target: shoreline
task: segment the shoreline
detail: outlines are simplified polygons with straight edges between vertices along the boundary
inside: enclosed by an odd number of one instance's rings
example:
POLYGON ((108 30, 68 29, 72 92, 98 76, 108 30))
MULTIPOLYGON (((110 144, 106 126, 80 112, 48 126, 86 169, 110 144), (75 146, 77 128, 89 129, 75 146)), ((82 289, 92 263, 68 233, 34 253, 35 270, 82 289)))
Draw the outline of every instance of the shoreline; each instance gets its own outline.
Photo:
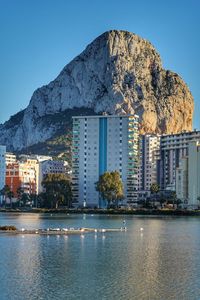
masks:
POLYGON ((0 230, 0 236, 3 235, 7 234, 12 235, 42 235, 46 236, 53 235, 59 236, 64 235, 80 234, 89 233, 97 233, 116 232, 123 232, 127 231, 127 229, 121 228, 109 228, 103 229, 97 228, 84 228, 74 229, 70 228, 68 229, 58 229, 60 230, 52 229, 30 229, 18 230, 20 229, 12 230, 0 230))
POLYGON ((47 214, 87 214, 114 215, 132 215, 163 216, 200 216, 200 210, 182 210, 174 209, 176 210, 170 209, 171 210, 161 209, 163 210, 157 209, 104 209, 61 209, 63 208, 57 209, 39 209, 35 208, 31 209, 4 209, 0 208, 0 213, 18 213, 47 214))

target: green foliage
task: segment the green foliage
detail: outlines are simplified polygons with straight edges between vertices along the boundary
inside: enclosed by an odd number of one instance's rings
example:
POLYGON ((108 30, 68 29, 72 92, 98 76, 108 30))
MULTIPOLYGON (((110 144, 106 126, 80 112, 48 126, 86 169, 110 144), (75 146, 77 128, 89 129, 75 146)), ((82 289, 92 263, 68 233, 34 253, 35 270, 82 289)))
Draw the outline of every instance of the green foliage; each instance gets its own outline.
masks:
POLYGON ((123 189, 123 184, 121 180, 119 172, 115 171, 111 172, 105 172, 104 174, 100 176, 99 180, 96 184, 96 189, 100 194, 103 200, 107 200, 109 206, 112 202, 114 204, 118 204, 118 200, 122 200, 124 198, 123 189))
POLYGON ((42 186, 46 189, 46 193, 44 193, 40 194, 40 197, 41 201, 45 207, 57 208, 61 204, 66 205, 70 208, 72 198, 71 185, 66 175, 62 174, 47 174, 42 182, 42 186))
POLYGON ((153 183, 150 188, 151 193, 153 194, 157 194, 160 190, 160 188, 158 184, 157 183, 153 183))
POLYGON ((30 199, 29 194, 23 192, 22 196, 21 197, 21 201, 23 206, 26 206, 27 203, 30 199))
MULTIPOLYGON (((14 193, 13 193, 8 185, 5 185, 1 191, 0 190, 0 194, 6 198, 9 198, 10 200, 10 207, 12 207, 12 198, 14 197, 14 193)), ((6 205, 6 200, 5 202, 5 207, 6 205)))
POLYGON ((22 187, 18 187, 17 190, 17 196, 19 200, 21 199, 24 192, 24 189, 22 187))

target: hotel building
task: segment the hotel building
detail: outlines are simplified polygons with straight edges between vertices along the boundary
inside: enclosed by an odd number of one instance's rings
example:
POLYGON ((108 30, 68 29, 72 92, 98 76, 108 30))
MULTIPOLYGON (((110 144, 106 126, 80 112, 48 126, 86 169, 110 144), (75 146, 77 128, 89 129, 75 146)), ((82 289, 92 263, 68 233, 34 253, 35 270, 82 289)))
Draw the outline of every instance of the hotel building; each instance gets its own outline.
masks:
POLYGON ((137 201, 138 177, 138 116, 134 115, 119 116, 111 115, 107 115, 103 116, 83 116, 73 117, 73 127, 72 172, 72 180, 73 202, 80 206, 86 205, 89 207, 102 207, 106 205, 101 199, 99 193, 97 192, 95 183, 99 180, 99 176, 108 171, 119 171, 124 187, 125 202, 131 205, 132 204, 137 201))
POLYGON ((189 143, 188 152, 188 156, 183 158, 182 158, 180 166, 176 171, 176 190, 177 198, 183 201, 183 205, 187 203, 187 207, 192 208, 197 208, 200 204, 200 141, 198 142, 191 142, 189 143))
POLYGON ((15 198, 17 197, 17 191, 20 186, 24 191, 24 193, 31 194, 36 194, 37 192, 37 180, 38 168, 38 164, 37 160, 29 159, 25 160, 27 161, 20 161, 9 163, 7 164, 6 169, 6 183, 10 188, 13 193, 15 198))
POLYGON ((44 188, 42 186, 42 182, 44 178, 47 174, 66 174, 66 169, 65 162, 60 160, 55 160, 57 161, 50 159, 42 161, 39 162, 38 182, 38 193, 44 192, 44 188))
POLYGON ((184 132, 177 134, 165 135, 161 136, 160 145, 160 154, 159 171, 160 173, 158 177, 160 178, 158 182, 162 190, 174 190, 175 192, 176 186, 176 170, 179 166, 182 158, 188 156, 188 148, 189 142, 194 141, 200 141, 200 131, 193 131, 191 132, 184 132))
POLYGON ((141 135, 140 138, 140 154, 139 175, 139 191, 148 192, 150 191, 150 188, 153 183, 157 183, 159 174, 158 169, 158 162, 160 158, 160 136, 158 135, 152 135, 149 134, 145 135, 141 135))
POLYGON ((12 163, 13 163, 17 161, 16 156, 16 155, 10 152, 6 152, 5 157, 6 165, 12 163))

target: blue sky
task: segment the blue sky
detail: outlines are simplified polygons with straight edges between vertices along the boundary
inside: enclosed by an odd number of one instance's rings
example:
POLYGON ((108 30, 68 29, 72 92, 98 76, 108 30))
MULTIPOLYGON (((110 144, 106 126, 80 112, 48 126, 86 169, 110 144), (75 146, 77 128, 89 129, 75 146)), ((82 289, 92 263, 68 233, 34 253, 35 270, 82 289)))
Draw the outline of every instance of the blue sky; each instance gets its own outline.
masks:
POLYGON ((195 109, 194 128, 200 129, 200 78, 199 74, 200 66, 200 0, 194 0, 131 0, 120 1, 116 0, 81 0, 0 0, 0 103, 0 124, 12 115, 27 106, 35 89, 53 80, 67 63, 82 51, 92 40, 105 31, 112 29, 121 29, 133 32, 150 41, 161 55, 164 67, 178 73, 187 83, 195 99, 195 109))

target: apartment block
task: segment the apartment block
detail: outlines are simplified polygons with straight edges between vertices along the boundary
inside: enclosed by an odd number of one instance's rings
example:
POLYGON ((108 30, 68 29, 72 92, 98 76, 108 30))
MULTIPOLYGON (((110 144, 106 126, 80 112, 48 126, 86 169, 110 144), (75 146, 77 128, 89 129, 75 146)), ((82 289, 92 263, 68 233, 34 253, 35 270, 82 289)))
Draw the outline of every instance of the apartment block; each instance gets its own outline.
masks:
POLYGON ((10 152, 6 152, 5 157, 6 165, 10 163, 13 163, 17 161, 16 156, 16 155, 10 152))
POLYGON ((161 136, 160 143, 160 155, 159 170, 160 174, 159 179, 160 177, 159 183, 162 189, 169 190, 175 190, 176 186, 176 170, 179 166, 180 162, 182 158, 188 156, 188 146, 191 141, 200 141, 200 131, 193 131, 191 132, 182 132, 178 134, 165 135, 161 136))
POLYGON ((42 192, 44 191, 42 185, 42 181, 47 174, 64 174, 66 173, 66 169, 65 162, 60 160, 54 160, 51 159, 47 160, 39 161, 39 165, 38 180, 38 193, 42 192))
POLYGON ((187 157, 182 158, 180 166, 176 171, 176 190, 177 198, 181 200, 182 200, 184 206, 186 206, 190 208, 197 208, 200 204, 200 141, 198 142, 190 142, 188 148, 188 153, 187 157))
POLYGON ((138 178, 138 159, 139 155, 138 150, 138 116, 135 115, 123 116, 105 115, 107 116, 83 116, 73 117, 73 141, 72 162, 73 166, 72 171, 73 201, 81 206, 85 204, 90 207, 102 207, 106 205, 101 199, 99 194, 96 190, 95 183, 99 180, 99 176, 108 171, 119 171, 124 186, 125 202, 132 204, 137 200, 138 178))
POLYGON ((38 168, 38 164, 37 160, 29 159, 25 160, 27 161, 18 161, 10 163, 7 164, 6 169, 6 183, 14 194, 14 197, 17 197, 17 190, 20 186, 24 191, 25 193, 30 194, 36 194, 37 192, 37 180, 38 168))
POLYGON ((176 193, 177 199, 179 199, 184 203, 182 204, 187 204, 188 202, 188 157, 183 157, 180 161, 179 167, 176 170, 176 193))
POLYGON ((158 162, 160 158, 160 136, 158 135, 152 135, 149 134, 145 135, 141 135, 140 138, 140 144, 139 142, 140 148, 139 146, 140 152, 139 173, 139 191, 146 191, 146 192, 150 191, 150 188, 153 183, 157 183, 159 180, 158 176, 159 178, 158 162))

